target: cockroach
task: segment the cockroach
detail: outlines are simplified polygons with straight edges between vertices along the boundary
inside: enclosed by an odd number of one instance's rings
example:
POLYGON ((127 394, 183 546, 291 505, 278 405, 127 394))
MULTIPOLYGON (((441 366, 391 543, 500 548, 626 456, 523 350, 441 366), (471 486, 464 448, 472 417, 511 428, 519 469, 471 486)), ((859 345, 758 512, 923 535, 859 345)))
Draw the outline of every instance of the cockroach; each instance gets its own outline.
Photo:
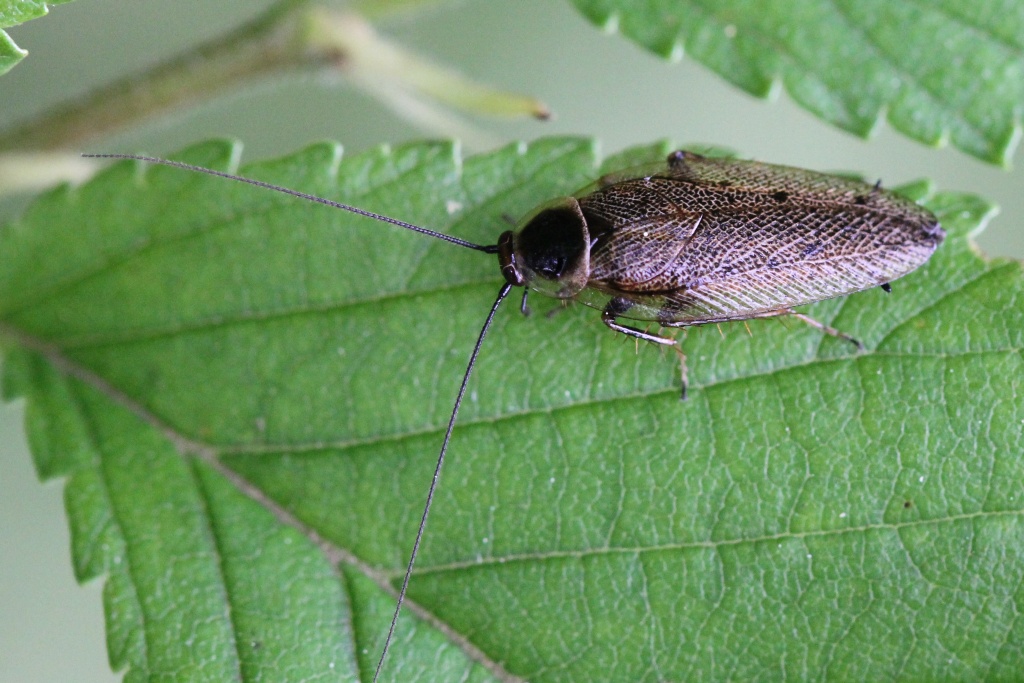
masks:
MULTIPOLYGON (((499 307, 513 287, 524 287, 522 310, 527 312, 526 297, 531 290, 556 299, 577 301, 601 311, 602 322, 612 330, 640 340, 678 348, 677 341, 618 321, 651 322, 665 329, 779 316, 794 316, 828 334, 861 346, 853 337, 795 311, 795 307, 879 286, 890 292, 890 282, 920 267, 943 241, 944 233, 932 212, 895 193, 856 180, 790 167, 676 151, 669 155, 666 164, 607 175, 577 193, 541 204, 513 229, 501 233, 495 245, 480 245, 373 212, 271 184, 188 164, 145 156, 110 154, 84 155, 93 158, 134 159, 222 177, 362 215, 466 248, 497 255, 504 282, 480 330, 455 399, 388 632, 373 679, 378 678, 395 631, 461 402, 486 334, 499 307)), ((686 391, 685 360, 682 364, 683 399, 686 391)))

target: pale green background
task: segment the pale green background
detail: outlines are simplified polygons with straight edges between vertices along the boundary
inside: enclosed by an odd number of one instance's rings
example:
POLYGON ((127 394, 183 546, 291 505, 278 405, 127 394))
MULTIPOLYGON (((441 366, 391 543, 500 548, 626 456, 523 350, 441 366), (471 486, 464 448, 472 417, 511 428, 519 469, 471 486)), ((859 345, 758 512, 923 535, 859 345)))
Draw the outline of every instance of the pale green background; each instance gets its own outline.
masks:
MULTIPOLYGON (((733 89, 692 61, 668 65, 619 38, 602 35, 578 16, 566 0, 466 0, 386 25, 384 31, 440 61, 452 63, 472 77, 543 98, 557 114, 556 122, 478 123, 500 140, 566 133, 598 136, 607 151, 662 138, 727 146, 753 158, 825 170, 854 170, 892 184, 924 176, 933 178, 941 188, 973 191, 997 201, 1004 209, 980 242, 989 253, 1024 256, 1024 233, 1018 228, 1024 212, 1022 171, 1004 172, 949 149, 937 151, 910 142, 883 124, 876 138, 867 143, 825 125, 796 107, 784 94, 774 103, 761 102, 733 89)), ((113 681, 105 656, 99 584, 79 588, 72 578, 59 483, 37 485, 20 426, 24 407, 19 403, 0 408, 0 656, 0 681, 113 681)), ((176 0, 79 0, 11 32, 17 42, 32 55, 0 81, 0 128, 70 95, 163 58, 256 14, 267 3, 248 0, 176 0)), ((368 97, 341 84, 308 78, 277 81, 226 96, 195 110, 89 146, 89 151, 143 151, 162 154, 207 137, 228 136, 245 140, 250 158, 286 152, 315 140, 338 139, 352 152, 379 144, 440 134, 417 131, 368 97)), ((914 295, 896 286, 894 296, 914 295)))

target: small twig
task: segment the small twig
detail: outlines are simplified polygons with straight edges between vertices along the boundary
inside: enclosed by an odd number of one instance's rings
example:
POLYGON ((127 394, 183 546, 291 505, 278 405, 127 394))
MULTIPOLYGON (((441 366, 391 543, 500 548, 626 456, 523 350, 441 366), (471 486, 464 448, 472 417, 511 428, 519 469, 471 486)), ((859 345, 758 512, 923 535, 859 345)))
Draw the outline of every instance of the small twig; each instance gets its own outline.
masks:
MULTIPOLYGON (((184 55, 91 92, 0 134, 0 152, 66 150, 80 147, 87 141, 123 130, 142 121, 221 94, 244 83, 288 71, 327 70, 341 73, 395 107, 400 115, 410 94, 480 115, 549 117, 548 108, 536 99, 504 92, 471 81, 450 70, 416 55, 380 36, 362 16, 332 11, 310 4, 309 0, 282 0, 259 18, 184 55)), ((407 112, 414 119, 421 110, 407 112)))
POLYGON ((322 59, 300 50, 302 23, 299 18, 307 0, 284 0, 254 21, 233 32, 192 50, 187 54, 89 93, 0 134, 0 151, 48 151, 75 148, 86 140, 107 135, 147 119, 223 92, 227 87, 289 67, 309 65, 322 59))

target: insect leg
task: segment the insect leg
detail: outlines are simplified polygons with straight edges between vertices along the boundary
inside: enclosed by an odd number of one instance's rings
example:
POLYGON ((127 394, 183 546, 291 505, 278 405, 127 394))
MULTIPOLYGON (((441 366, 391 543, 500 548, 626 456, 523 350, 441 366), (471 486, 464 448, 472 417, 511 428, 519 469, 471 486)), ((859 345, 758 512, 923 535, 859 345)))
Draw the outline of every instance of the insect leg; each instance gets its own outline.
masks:
POLYGON ((864 350, 863 344, 853 337, 843 332, 818 321, 804 314, 798 313, 790 309, 784 309, 779 312, 780 315, 791 315, 807 324, 820 330, 825 333, 837 338, 846 340, 856 346, 858 350, 864 350))
POLYGON ((681 345, 677 344, 673 347, 679 357, 681 380, 681 392, 680 401, 687 401, 688 377, 688 370, 686 356, 682 350, 681 345))
POLYGON ((529 289, 524 287, 523 295, 522 297, 520 309, 523 316, 526 317, 530 315, 531 311, 528 305, 527 301, 527 297, 529 289))
POLYGON ((602 313, 602 322, 611 329, 629 336, 651 342, 666 345, 676 345, 676 340, 649 333, 629 326, 622 325, 616 322, 614 318, 629 309, 629 302, 625 301, 620 298, 615 298, 608 303, 602 313))
POLYGON ((572 302, 571 300, 565 299, 560 300, 560 306, 553 308, 546 313, 545 317, 549 319, 553 318, 561 312, 567 309, 572 302))

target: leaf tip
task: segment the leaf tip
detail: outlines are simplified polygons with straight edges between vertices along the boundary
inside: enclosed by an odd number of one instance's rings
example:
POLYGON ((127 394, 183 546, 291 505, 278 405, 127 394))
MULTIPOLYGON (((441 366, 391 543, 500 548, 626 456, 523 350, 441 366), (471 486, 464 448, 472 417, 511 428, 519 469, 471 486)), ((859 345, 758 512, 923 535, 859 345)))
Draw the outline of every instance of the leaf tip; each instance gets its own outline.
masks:
POLYGON ((1012 159, 1021 140, 1024 135, 1024 126, 1019 118, 1010 126, 1002 140, 997 142, 995 146, 995 150, 991 160, 1007 171, 1012 170, 1012 159))

